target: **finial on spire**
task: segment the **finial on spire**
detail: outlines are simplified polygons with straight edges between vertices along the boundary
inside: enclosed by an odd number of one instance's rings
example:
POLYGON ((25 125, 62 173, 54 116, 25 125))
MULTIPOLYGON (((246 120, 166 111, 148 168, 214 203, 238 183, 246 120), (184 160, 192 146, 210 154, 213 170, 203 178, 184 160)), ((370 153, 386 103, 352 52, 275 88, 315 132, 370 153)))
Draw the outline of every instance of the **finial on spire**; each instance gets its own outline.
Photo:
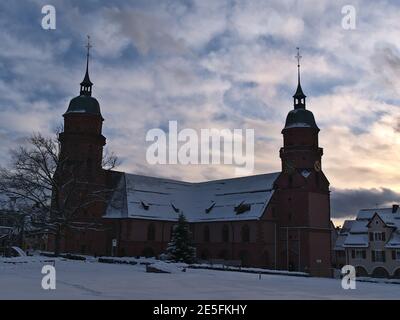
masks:
POLYGON ((298 83, 300 83, 300 61, 302 57, 300 54, 300 48, 298 47, 296 47, 297 51, 297 55, 295 57, 297 60, 298 76, 298 83))
POLYGON ((87 43, 85 47, 87 48, 87 56, 86 71, 84 79, 81 83, 80 85, 81 85, 80 95, 91 96, 91 93, 93 84, 90 80, 89 73, 89 65, 90 49, 93 47, 90 42, 90 37, 91 36, 87 35, 87 43))
POLYGON ((297 51, 297 55, 294 57, 297 59, 298 79, 298 84, 296 92, 293 97, 294 99, 294 107, 295 109, 299 109, 300 108, 305 109, 305 100, 306 96, 303 92, 301 87, 300 78, 300 61, 302 57, 300 54, 300 48, 298 47, 296 47, 297 51))
POLYGON ((90 53, 90 49, 93 47, 90 42, 90 35, 87 35, 87 45, 85 46, 87 49, 87 60, 89 60, 90 53))

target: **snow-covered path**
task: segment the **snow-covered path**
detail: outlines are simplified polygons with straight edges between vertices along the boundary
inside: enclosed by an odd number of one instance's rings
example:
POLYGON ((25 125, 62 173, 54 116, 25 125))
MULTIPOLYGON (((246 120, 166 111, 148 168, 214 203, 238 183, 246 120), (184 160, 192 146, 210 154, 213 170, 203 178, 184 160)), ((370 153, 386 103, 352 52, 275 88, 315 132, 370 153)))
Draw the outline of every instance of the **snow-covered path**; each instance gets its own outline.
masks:
POLYGON ((145 273, 145 266, 117 265, 91 262, 69 261, 56 260, 57 278, 57 289, 46 291, 41 288, 41 282, 42 278, 41 269, 45 263, 40 261, 18 264, 7 264, 0 261, 0 299, 208 299, 355 299, 400 299, 400 285, 390 284, 357 283, 357 290, 342 290, 340 280, 269 275, 263 275, 261 280, 254 274, 189 269, 185 272, 166 274, 145 273))

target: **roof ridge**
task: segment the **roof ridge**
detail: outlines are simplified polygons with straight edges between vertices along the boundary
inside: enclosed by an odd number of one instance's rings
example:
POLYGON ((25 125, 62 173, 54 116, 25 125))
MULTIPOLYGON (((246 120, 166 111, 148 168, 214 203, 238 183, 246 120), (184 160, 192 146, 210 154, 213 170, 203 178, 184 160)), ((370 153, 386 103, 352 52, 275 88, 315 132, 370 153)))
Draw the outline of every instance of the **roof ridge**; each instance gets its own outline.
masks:
POLYGON ((121 172, 125 175, 135 176, 140 177, 151 179, 156 179, 163 180, 167 182, 179 183, 193 185, 198 185, 210 183, 220 182, 225 181, 229 181, 243 179, 259 177, 264 176, 277 175, 281 173, 280 171, 276 171, 278 172, 265 173, 246 176, 237 177, 231 178, 218 179, 214 180, 209 180, 197 182, 192 182, 188 181, 171 179, 171 178, 152 176, 133 173, 123 172, 121 172))

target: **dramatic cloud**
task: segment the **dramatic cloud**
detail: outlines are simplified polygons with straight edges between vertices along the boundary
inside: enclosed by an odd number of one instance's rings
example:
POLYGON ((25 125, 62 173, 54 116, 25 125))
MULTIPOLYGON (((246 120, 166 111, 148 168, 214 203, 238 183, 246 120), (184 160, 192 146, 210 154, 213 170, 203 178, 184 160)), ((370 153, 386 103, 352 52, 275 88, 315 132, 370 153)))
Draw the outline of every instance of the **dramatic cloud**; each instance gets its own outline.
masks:
POLYGON ((400 193, 395 192, 392 190, 383 188, 381 189, 333 189, 331 194, 332 204, 332 216, 337 219, 350 217, 354 218, 360 209, 365 208, 385 207, 389 207, 393 204, 397 204, 400 198, 400 193))
POLYGON ((281 130, 287 113, 292 107, 292 97, 296 84, 295 47, 302 47, 302 85, 308 97, 307 108, 313 111, 320 129, 320 144, 324 148, 323 169, 339 196, 344 189, 350 195, 337 198, 333 192, 334 214, 340 217, 357 212, 356 208, 399 200, 400 182, 400 48, 398 44, 400 3, 393 1, 352 1, 357 13, 356 30, 346 30, 341 27, 342 8, 348 1, 246 0, 200 0, 76 1, 53 1, 57 14, 57 30, 43 30, 40 25, 42 6, 48 3, 43 0, 0 3, 0 164, 7 163, 9 149, 35 130, 49 135, 61 121, 70 99, 77 95, 84 71, 85 37, 90 33, 93 43, 91 73, 96 98, 100 101, 108 147, 118 154, 123 161, 121 170, 194 181, 234 176, 234 168, 230 166, 149 165, 145 158, 145 133, 152 128, 167 128, 169 120, 178 120, 178 127, 199 130, 203 128, 250 128, 256 130, 255 174, 280 170, 279 148, 282 144, 281 130), (353 201, 351 197, 360 188, 365 192, 375 192, 377 200, 372 204, 360 196, 360 201, 353 201))

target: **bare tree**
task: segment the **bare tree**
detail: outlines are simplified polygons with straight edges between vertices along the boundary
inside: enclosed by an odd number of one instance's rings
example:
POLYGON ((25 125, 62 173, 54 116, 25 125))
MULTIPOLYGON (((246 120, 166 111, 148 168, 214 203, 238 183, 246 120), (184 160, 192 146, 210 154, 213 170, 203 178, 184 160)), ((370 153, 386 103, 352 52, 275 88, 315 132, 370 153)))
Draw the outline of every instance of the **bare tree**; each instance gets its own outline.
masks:
MULTIPOLYGON (((11 151, 12 159, 10 168, 0 168, 0 192, 14 198, 25 213, 29 215, 31 225, 43 232, 54 236, 54 243, 55 255, 59 255, 61 239, 67 229, 95 229, 99 227, 99 223, 90 223, 81 219, 79 214, 96 203, 107 201, 113 190, 98 182, 98 179, 90 179, 84 174, 85 169, 82 163, 73 160, 62 154, 60 144, 57 138, 47 138, 39 134, 34 134, 28 139, 27 144, 11 151)), ((102 163, 103 167, 109 171, 119 164, 117 157, 112 154, 104 157, 102 163)))

